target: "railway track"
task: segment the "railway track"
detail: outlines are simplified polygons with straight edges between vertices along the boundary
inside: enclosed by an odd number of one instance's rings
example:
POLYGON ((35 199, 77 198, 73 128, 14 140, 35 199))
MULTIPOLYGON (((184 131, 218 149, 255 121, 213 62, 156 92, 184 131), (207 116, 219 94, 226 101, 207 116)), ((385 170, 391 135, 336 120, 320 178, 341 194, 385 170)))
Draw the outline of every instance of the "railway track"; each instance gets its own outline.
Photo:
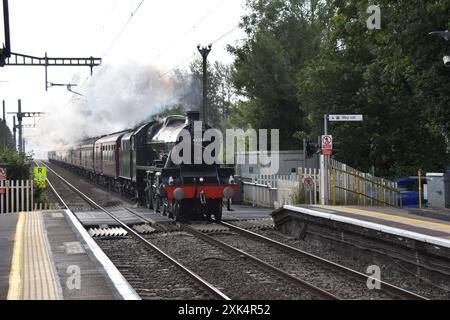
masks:
MULTIPOLYGON (((235 299, 336 299, 336 297, 307 283, 289 275, 284 272, 262 262, 255 263, 256 260, 249 257, 243 257, 243 253, 229 249, 225 253, 223 249, 211 248, 211 244, 207 244, 203 241, 197 241, 196 245, 189 246, 184 243, 182 250, 188 252, 188 256, 196 256, 195 249, 201 255, 207 252, 213 252, 216 258, 203 260, 202 264, 205 269, 214 270, 213 264, 218 261, 222 264, 230 261, 228 268, 221 266, 215 266, 216 275, 210 279, 204 280, 190 269, 196 269, 197 265, 189 265, 189 269, 183 265, 184 271, 189 270, 191 274, 196 275, 197 280, 201 279, 213 288, 220 286, 220 290, 215 288, 216 292, 221 292, 226 290, 227 294, 222 294, 222 298, 230 296, 235 299), (223 269, 227 269, 228 276, 223 277, 223 269), (212 282, 217 282, 217 286, 211 285, 212 282), (262 296, 257 294, 263 292, 262 296), (187 246, 190 250, 185 250, 187 246), (226 288, 228 282, 229 288, 226 288), (266 289, 261 291, 262 287, 266 289)), ((132 285, 137 286, 136 291, 145 297, 165 298, 162 294, 149 289, 139 290, 142 286, 141 275, 146 271, 132 272, 138 267, 135 265, 154 266, 159 265, 161 261, 147 259, 145 263, 135 259, 124 258, 120 252, 135 247, 135 243, 130 243, 130 239, 119 241, 112 241, 99 239, 98 243, 117 266, 132 285)), ((58 181, 60 190, 64 188, 64 192, 74 192, 93 208, 103 211, 120 224, 126 230, 131 233, 139 240, 148 245, 149 241, 129 228, 110 212, 96 203, 71 184, 48 166, 50 180, 58 181)), ((159 248, 165 244, 152 245, 152 249, 162 253, 164 252, 159 248)), ((125 209, 145 220, 146 218, 137 214, 132 209, 125 209)), ((174 248, 165 248, 165 252, 169 252, 174 248)), ((164 243, 173 243, 165 238, 164 243)), ((185 291, 185 288, 180 288, 180 291, 185 291)), ((177 260, 181 259, 177 253, 177 260)), ((172 251, 170 256, 175 256, 172 251)), ((79 199, 74 202, 79 203, 79 199)), ((138 254, 142 257, 142 253, 138 254)))
POLYGON ((126 230, 131 237, 117 240, 98 241, 99 245, 104 249, 111 259, 142 298, 157 299, 188 299, 197 298, 201 299, 210 298, 224 300, 229 300, 229 297, 200 277, 147 240, 108 211, 82 192, 44 163, 39 161, 41 166, 46 166, 48 171, 48 184, 63 206, 71 210, 70 202, 64 201, 68 198, 68 187, 71 191, 70 198, 76 194, 77 199, 83 199, 85 203, 95 209, 100 210, 120 224, 122 228, 126 230), (57 185, 59 189, 63 190, 60 195, 53 183, 57 185))
MULTIPOLYGON (((324 299, 391 299, 426 300, 426 298, 384 282, 380 281, 381 290, 370 290, 367 286, 368 276, 353 270, 276 241, 245 229, 240 228, 229 223, 221 222, 220 225, 233 232, 233 234, 219 231, 217 235, 211 236, 204 232, 206 228, 198 228, 194 225, 180 224, 182 230, 207 243, 226 252, 231 255, 242 257, 257 267, 283 279, 288 282, 304 288, 309 291, 324 299)), ((146 219, 132 210, 128 210, 139 217, 146 219)), ((221 229, 215 227, 211 230, 221 229)))
MULTIPOLYGON (((182 232, 165 235, 166 239, 159 237, 150 237, 151 243, 155 243, 190 268, 221 290, 234 299, 333 299, 408 299, 421 300, 426 298, 381 281, 381 290, 369 290, 366 284, 369 276, 353 270, 253 232, 222 221, 220 226, 230 231, 226 234, 208 235, 192 226, 180 224, 182 232), (257 284, 262 288, 269 284, 276 296, 271 297, 265 290, 261 290, 262 296, 249 296, 229 289, 226 284, 211 276, 205 269, 219 268, 213 260, 220 261, 224 264, 232 262, 228 267, 229 274, 226 278, 233 284, 233 272, 237 274, 246 268, 254 282, 241 280, 241 285, 251 287, 257 284), (191 262, 188 256, 191 255, 201 260, 203 255, 202 266, 191 262), (183 243, 179 247, 165 245, 168 243, 183 243), (204 253, 208 253, 215 258, 204 259, 204 253), (289 288, 290 295, 281 288, 289 288), (183 251, 190 253, 184 256, 183 251)), ((100 240, 108 255, 114 256, 116 252, 114 246, 110 247, 111 242, 100 240)), ((138 268, 126 261, 122 267, 126 278, 128 270, 138 268)), ((133 210, 126 208, 130 213, 134 214, 143 220, 148 220, 133 210)), ((114 214, 108 213, 112 218, 118 221, 114 214)), ((151 291, 145 294, 159 296, 151 291)), ((92 207, 99 209, 95 202, 92 207)), ((130 280, 135 276, 129 275, 130 280)), ((120 271, 120 260, 118 262, 120 271)))
POLYGON ((406 290, 382 281, 380 281, 380 290, 372 290, 368 289, 367 284, 368 276, 364 274, 322 258, 274 240, 254 232, 236 226, 230 223, 224 222, 220 224, 228 228, 236 234, 236 237, 217 236, 222 241, 228 244, 249 252, 272 264, 276 265, 294 275, 302 278, 305 277, 312 280, 319 287, 327 287, 327 290, 345 299, 394 299, 417 300, 426 300, 426 298, 406 290), (316 276, 321 273, 320 277, 316 276))

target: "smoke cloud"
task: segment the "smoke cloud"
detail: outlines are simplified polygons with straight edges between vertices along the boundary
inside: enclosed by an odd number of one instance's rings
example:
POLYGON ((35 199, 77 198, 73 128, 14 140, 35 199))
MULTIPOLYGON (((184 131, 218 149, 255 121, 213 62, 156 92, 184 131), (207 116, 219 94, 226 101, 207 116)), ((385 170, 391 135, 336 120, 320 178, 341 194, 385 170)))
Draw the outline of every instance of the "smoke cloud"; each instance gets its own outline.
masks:
MULTIPOLYGON (((70 103, 65 106, 57 103, 49 104, 45 110, 46 114, 39 122, 39 126, 27 140, 32 145, 37 157, 45 157, 48 151, 62 148, 88 137, 93 137, 115 132, 134 127, 169 107, 180 105, 188 109, 197 109, 201 91, 199 87, 198 79, 194 79, 191 74, 178 71, 174 76, 160 77, 160 70, 150 65, 127 64, 126 66, 103 65, 95 70, 94 75, 87 83, 85 88, 72 87, 72 91, 81 92, 83 96, 74 95, 70 103)), ((74 83, 83 82, 79 80, 74 83)))

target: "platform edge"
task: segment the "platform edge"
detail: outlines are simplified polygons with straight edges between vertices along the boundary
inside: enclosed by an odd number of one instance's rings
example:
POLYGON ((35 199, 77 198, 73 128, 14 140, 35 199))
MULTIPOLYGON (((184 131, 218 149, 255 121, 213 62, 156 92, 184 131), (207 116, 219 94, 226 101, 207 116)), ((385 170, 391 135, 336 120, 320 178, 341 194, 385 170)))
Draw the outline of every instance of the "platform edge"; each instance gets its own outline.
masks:
POLYGON ((100 263, 107 274, 110 280, 119 294, 121 295, 124 300, 141 300, 140 296, 139 296, 120 272, 112 262, 97 244, 90 236, 75 216, 70 210, 66 209, 64 211, 69 218, 69 220, 72 224, 78 231, 81 235, 88 246, 96 258, 100 263))
POLYGON ((322 211, 317 210, 289 205, 284 205, 283 209, 310 215, 313 216, 350 224, 370 229, 395 235, 400 237, 404 237, 431 244, 448 248, 450 248, 450 240, 448 240, 419 233, 405 230, 399 228, 391 227, 380 224, 347 217, 342 216, 337 214, 321 212, 322 211))

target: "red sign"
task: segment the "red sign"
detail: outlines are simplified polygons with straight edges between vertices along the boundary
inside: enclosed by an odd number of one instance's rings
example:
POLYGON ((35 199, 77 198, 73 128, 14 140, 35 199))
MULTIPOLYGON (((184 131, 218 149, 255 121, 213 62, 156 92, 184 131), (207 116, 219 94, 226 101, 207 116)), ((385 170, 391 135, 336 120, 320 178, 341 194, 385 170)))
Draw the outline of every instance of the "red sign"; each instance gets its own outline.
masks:
POLYGON ((6 188, 4 187, 0 187, 0 194, 5 194, 6 192, 6 188))
POLYGON ((332 155, 332 136, 330 135, 323 135, 322 138, 322 154, 325 155, 332 155))

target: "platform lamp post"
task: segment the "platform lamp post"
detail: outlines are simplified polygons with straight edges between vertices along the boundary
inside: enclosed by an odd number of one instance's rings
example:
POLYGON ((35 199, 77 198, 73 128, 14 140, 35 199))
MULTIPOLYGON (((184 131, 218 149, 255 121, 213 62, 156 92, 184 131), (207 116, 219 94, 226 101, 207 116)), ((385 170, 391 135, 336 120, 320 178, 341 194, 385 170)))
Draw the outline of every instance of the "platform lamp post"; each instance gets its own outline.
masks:
POLYGON ((202 119, 205 124, 207 121, 207 58, 212 48, 212 44, 209 44, 206 48, 206 46, 203 47, 199 44, 197 48, 201 55, 203 60, 203 94, 202 115, 202 119))

